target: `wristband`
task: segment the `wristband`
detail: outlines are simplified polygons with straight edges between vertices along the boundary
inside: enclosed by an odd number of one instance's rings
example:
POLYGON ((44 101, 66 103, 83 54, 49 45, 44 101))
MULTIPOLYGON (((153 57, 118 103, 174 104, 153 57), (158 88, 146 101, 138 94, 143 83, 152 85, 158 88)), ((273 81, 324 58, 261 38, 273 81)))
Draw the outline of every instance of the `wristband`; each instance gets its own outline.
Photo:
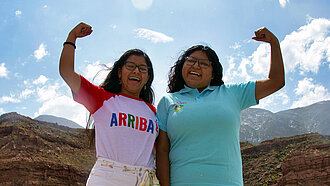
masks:
POLYGON ((66 44, 72 45, 74 48, 75 49, 76 49, 76 45, 74 43, 70 42, 65 42, 64 41, 63 46, 66 44))

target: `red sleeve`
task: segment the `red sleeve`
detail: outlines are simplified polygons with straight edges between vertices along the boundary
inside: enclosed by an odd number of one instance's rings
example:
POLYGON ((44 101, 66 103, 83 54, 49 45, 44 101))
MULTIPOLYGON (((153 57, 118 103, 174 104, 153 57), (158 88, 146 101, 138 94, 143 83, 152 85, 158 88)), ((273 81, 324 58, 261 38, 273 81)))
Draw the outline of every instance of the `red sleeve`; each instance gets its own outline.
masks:
POLYGON ((156 113, 156 108, 152 105, 146 102, 145 102, 148 106, 153 112, 155 115, 156 113))
POLYGON ((103 104, 104 101, 115 95, 112 93, 108 92, 102 88, 93 84, 86 79, 82 76, 80 76, 81 78, 81 83, 78 95, 73 93, 73 99, 77 102, 85 106, 88 111, 92 114, 96 112, 103 104))

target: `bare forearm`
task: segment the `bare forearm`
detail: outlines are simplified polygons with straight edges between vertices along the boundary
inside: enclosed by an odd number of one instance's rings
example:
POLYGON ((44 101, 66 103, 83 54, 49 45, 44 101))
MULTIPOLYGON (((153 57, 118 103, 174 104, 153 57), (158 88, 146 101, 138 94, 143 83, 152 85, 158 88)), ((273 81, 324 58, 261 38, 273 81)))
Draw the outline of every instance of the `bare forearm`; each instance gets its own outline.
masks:
MULTIPOLYGON (((74 46, 66 44, 66 45, 63 46, 62 53, 61 53, 59 69, 61 75, 65 80, 65 77, 69 75, 69 73, 73 73, 74 71, 74 59, 75 51, 74 46)), ((69 34, 69 35, 66 41, 69 42, 71 42, 75 44, 76 40, 72 34, 69 34)))
POLYGON ((283 87, 285 83, 285 78, 284 69, 283 60, 281 52, 280 45, 277 39, 271 43, 271 61, 269 74, 268 78, 269 78, 276 81, 278 84, 279 88, 283 87))
POLYGON ((156 165, 157 167, 157 176, 161 185, 162 186, 170 186, 170 171, 169 156, 168 152, 163 152, 157 151, 156 165))

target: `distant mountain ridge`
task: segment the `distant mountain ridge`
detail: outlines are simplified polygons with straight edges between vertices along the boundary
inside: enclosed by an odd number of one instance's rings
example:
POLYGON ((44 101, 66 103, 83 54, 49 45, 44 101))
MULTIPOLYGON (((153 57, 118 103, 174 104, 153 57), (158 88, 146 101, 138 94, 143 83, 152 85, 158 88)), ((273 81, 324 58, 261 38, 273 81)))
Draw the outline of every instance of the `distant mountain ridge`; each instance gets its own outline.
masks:
MULTIPOLYGON (((90 145, 85 129, 75 129, 48 122, 39 121, 14 113, 8 113, 0 116, 0 185, 85 185, 90 171, 94 164, 96 159, 95 154, 95 147, 90 145)), ((245 186, 274 185, 280 186, 293 185, 324 185, 330 185, 330 135, 322 135, 314 133, 282 138, 277 138, 261 142, 259 145, 254 145, 247 142, 241 143, 244 184, 245 186)))
MULTIPOLYGON (((241 116, 240 141, 247 141, 253 144, 258 144, 263 141, 275 138, 286 137, 309 133, 318 133, 328 135, 330 135, 330 117, 329 113, 330 109, 330 100, 323 101, 304 107, 286 110, 275 113, 264 109, 256 108, 249 108, 242 111, 241 116)), ((47 115, 41 115, 33 119, 53 123, 72 128, 84 128, 73 121, 64 118, 47 115)))
POLYGON ((273 113, 267 110, 255 108, 249 108, 243 111, 241 115, 242 124, 240 130, 240 141, 248 141, 254 144, 258 144, 262 141, 275 138, 292 136, 309 133, 318 133, 323 134, 330 135, 330 100, 320 102, 304 107, 286 110, 275 113, 273 113))
POLYGON ((72 128, 83 128, 83 127, 76 123, 72 121, 61 117, 57 117, 52 115, 41 115, 39 116, 33 119, 36 119, 34 120, 44 121, 52 123, 56 123, 60 125, 65 126, 72 128))

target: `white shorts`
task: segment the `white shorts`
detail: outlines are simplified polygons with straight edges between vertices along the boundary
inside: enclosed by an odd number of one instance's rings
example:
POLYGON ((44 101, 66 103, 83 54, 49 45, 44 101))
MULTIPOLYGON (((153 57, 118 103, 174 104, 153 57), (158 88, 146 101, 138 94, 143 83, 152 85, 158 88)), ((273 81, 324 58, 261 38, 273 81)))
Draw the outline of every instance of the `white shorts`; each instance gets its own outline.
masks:
POLYGON ((135 166, 127 165, 104 158, 98 158, 95 164, 90 173, 89 177, 85 186, 142 186, 160 185, 155 175, 155 171, 153 167, 135 166))

